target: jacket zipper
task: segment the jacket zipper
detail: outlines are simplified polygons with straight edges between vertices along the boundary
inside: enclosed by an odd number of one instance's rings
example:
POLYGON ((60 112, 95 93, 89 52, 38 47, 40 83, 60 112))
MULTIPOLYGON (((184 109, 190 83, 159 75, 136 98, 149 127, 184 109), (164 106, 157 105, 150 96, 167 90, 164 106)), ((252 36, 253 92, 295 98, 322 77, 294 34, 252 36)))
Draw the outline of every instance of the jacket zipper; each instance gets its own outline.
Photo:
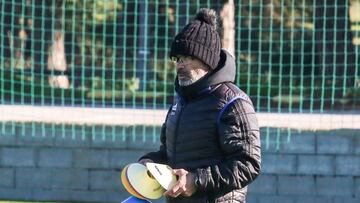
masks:
POLYGON ((182 114, 186 106, 186 102, 180 97, 180 107, 181 105, 180 111, 178 115, 178 116, 175 129, 175 137, 174 142, 173 159, 173 163, 175 167, 176 165, 176 153, 178 133, 179 124, 181 119, 182 114))

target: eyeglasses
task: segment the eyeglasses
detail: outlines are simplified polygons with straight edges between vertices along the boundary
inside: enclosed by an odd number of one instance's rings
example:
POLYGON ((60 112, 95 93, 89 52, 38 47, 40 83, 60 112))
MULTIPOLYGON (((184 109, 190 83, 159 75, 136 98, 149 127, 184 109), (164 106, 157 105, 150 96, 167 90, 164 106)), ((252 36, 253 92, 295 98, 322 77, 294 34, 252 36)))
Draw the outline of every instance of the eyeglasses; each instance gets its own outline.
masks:
POLYGON ((193 60, 193 57, 191 56, 182 56, 178 57, 172 57, 171 59, 174 63, 183 64, 190 61, 191 60, 193 60))
POLYGON ((181 63, 184 61, 179 57, 171 57, 171 61, 175 63, 181 63))

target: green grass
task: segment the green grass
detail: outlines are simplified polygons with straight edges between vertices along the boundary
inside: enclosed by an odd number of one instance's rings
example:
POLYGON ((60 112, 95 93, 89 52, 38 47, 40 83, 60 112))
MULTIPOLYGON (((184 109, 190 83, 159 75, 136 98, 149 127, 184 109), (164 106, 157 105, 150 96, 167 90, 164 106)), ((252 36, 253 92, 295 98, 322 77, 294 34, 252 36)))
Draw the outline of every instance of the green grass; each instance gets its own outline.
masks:
MULTIPOLYGON (((64 202, 55 202, 39 201, 14 201, 0 200, 0 203, 66 203, 64 202)), ((79 202, 65 202, 68 203, 81 203, 79 202)))
MULTIPOLYGON (((0 201, 0 203, 36 203, 38 202, 34 202, 22 201, 0 201)), ((40 202, 43 203, 61 203, 59 202, 40 202)))

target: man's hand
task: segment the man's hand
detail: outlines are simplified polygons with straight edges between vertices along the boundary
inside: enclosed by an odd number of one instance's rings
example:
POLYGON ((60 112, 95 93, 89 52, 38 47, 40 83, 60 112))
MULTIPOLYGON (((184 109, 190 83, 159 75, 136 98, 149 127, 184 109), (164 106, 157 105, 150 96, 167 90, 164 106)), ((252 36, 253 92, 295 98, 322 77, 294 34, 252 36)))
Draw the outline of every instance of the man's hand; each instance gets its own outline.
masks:
POLYGON ((154 161, 150 159, 142 159, 137 162, 143 165, 146 165, 146 163, 153 163, 154 161))
POLYGON ((178 178, 178 180, 174 186, 169 190, 164 193, 164 195, 172 197, 176 197, 180 195, 185 196, 190 196, 196 192, 195 179, 195 174, 187 171, 183 169, 174 169, 173 172, 178 178))

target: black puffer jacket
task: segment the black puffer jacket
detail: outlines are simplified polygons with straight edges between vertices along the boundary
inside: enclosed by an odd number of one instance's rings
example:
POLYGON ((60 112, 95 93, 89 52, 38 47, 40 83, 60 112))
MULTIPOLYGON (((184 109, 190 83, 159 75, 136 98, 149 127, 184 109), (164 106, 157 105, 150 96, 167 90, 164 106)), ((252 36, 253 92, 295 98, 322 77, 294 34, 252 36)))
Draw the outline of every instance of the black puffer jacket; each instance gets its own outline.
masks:
POLYGON ((233 84, 235 77, 235 61, 226 51, 222 51, 220 64, 215 71, 189 86, 181 87, 175 82, 178 99, 170 108, 163 126, 161 136, 162 144, 159 151, 150 153, 141 158, 151 158, 155 162, 168 164, 173 168, 183 168, 197 174, 199 186, 196 193, 190 197, 167 198, 167 202, 195 203, 208 202, 245 202, 247 187, 258 175, 260 171, 261 154, 259 129, 252 102, 246 94, 233 84))

